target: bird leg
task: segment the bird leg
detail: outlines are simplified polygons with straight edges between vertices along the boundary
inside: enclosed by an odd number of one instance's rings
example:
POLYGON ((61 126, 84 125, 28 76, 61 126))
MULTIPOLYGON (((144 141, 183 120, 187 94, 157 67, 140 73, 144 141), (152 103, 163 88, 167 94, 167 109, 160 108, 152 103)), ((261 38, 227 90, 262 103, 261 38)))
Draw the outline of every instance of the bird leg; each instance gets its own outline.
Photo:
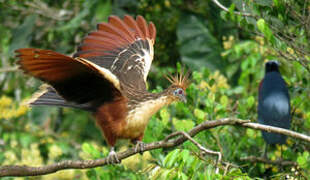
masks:
POLYGON ((142 141, 144 134, 141 134, 140 136, 136 138, 131 140, 132 143, 135 144, 135 153, 139 153, 138 152, 142 155, 144 150, 145 150, 145 143, 142 141))
MULTIPOLYGON (((282 146, 284 145, 280 144, 279 143, 280 147, 280 156, 279 160, 281 163, 284 159, 283 158, 283 153, 282 155, 283 151, 282 146)), ((282 173, 284 171, 284 167, 282 166, 281 165, 279 169, 282 173)))
POLYGON ((145 150, 145 143, 141 141, 137 140, 136 142, 135 140, 135 153, 139 153, 138 152, 142 155, 144 150, 145 150))
POLYGON ((280 159, 282 162, 283 158, 283 146, 284 145, 280 144, 280 159))
POLYGON ((107 164, 117 164, 121 162, 118 158, 116 153, 114 149, 114 147, 111 147, 109 154, 107 157, 107 164))
POLYGON ((268 149, 268 145, 269 144, 265 143, 265 147, 264 151, 263 158, 268 159, 267 155, 268 149))

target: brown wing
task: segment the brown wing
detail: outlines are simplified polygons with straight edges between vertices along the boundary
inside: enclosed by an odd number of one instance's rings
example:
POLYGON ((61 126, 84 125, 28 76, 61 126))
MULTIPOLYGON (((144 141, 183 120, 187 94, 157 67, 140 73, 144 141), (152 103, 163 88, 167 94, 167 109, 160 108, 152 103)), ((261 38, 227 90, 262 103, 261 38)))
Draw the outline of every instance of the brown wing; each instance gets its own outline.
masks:
POLYGON ((153 47, 156 35, 156 28, 151 21, 148 25, 142 16, 137 16, 136 20, 129 16, 125 16, 122 20, 115 16, 110 16, 108 22, 109 23, 101 23, 97 25, 97 31, 89 33, 78 48, 78 52, 74 54, 74 57, 79 57, 84 58, 98 65, 110 70, 113 74, 117 76, 121 83, 130 85, 142 90, 146 90, 146 79, 152 63, 154 51, 153 47))
POLYGON ((88 111, 94 111, 98 109, 90 102, 84 103, 84 104, 66 101, 62 96, 60 96, 54 88, 48 85, 44 84, 40 87, 40 90, 35 93, 34 94, 30 100, 26 103, 32 106, 46 106, 44 105, 51 106, 70 107, 81 109, 88 111))
POLYGON ((53 86, 59 95, 67 101, 82 104, 87 103, 94 107, 107 101, 111 101, 118 96, 121 96, 119 82, 116 76, 112 74, 109 70, 99 66, 82 58, 72 58, 53 51, 28 48, 16 50, 19 59, 18 63, 25 72, 53 86))

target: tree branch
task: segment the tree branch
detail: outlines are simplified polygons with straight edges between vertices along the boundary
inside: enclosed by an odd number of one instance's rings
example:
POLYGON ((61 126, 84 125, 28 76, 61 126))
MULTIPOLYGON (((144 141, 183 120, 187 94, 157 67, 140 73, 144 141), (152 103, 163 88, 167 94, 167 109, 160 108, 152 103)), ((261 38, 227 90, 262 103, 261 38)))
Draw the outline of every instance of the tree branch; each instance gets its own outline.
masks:
POLYGON ((18 67, 16 66, 12 66, 14 67, 8 67, 0 68, 0 73, 9 72, 13 72, 18 70, 18 67))
POLYGON ((293 161, 281 160, 277 160, 273 161, 262 157, 249 156, 247 157, 240 158, 240 160, 245 161, 256 163, 258 162, 261 163, 276 165, 283 166, 295 166, 299 165, 297 163, 293 161))
MULTIPOLYGON (((107 165, 106 157, 102 159, 92 160, 69 160, 56 163, 39 167, 23 166, 16 165, 0 166, 0 177, 9 176, 32 176, 43 175, 52 173, 56 172, 60 170, 69 169, 81 169, 92 168, 107 165)), ((282 134, 305 141, 310 143, 310 137, 306 135, 292 131, 280 128, 254 123, 252 123, 248 120, 243 120, 235 118, 225 118, 218 120, 206 121, 198 125, 192 129, 187 133, 191 137, 193 137, 202 131, 220 126, 231 125, 249 128, 260 130, 264 130, 269 132, 273 132, 282 134)), ((175 147, 183 143, 189 139, 184 136, 181 136, 172 140, 163 140, 156 142, 150 143, 145 145, 143 152, 161 148, 168 148, 175 147)), ((118 159, 121 160, 133 155, 136 154, 135 148, 131 148, 125 151, 117 153, 118 159)))

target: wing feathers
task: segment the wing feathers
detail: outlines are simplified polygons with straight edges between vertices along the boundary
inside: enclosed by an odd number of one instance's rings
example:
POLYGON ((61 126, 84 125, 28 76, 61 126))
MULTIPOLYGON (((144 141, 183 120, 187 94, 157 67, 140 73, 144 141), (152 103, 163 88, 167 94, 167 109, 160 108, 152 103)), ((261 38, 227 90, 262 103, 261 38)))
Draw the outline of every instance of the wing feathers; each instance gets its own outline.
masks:
POLYGON ((85 45, 82 48, 82 50, 94 50, 99 51, 106 52, 110 50, 112 49, 110 48, 115 48, 116 46, 111 43, 110 45, 109 43, 109 46, 101 44, 102 42, 106 42, 104 41, 99 42, 101 43, 93 43, 90 41, 87 42, 82 44, 85 45))
POLYGON ((132 31, 135 31, 135 36, 138 37, 142 38, 143 36, 143 34, 136 22, 133 18, 133 17, 126 15, 124 17, 124 22, 130 27, 132 31))
POLYGON ((135 40, 131 38, 129 38, 131 37, 120 29, 109 23, 101 23, 97 25, 98 29, 98 30, 110 33, 118 36, 123 39, 127 42, 127 44, 131 43, 135 40))
POLYGON ((127 43, 126 40, 125 40, 117 35, 110 33, 102 31, 97 31, 89 33, 89 35, 84 39, 87 39, 87 37, 102 38, 110 39, 120 43, 122 44, 126 44, 127 43))
POLYGON ((110 71, 109 70, 99 66, 85 59, 79 58, 76 59, 79 61, 90 68, 99 73, 108 80, 119 90, 120 90, 120 84, 118 78, 110 71))
POLYGON ((152 63, 154 51, 153 50, 153 46, 155 42, 156 34, 156 30, 155 26, 152 22, 148 23, 146 21, 142 16, 137 16, 135 20, 132 16, 125 15, 123 19, 121 19, 115 16, 110 16, 107 23, 100 23, 97 27, 97 31, 91 33, 86 37, 84 39, 81 45, 78 49, 78 52, 74 54, 74 57, 78 57, 83 58, 98 65, 110 70, 113 74, 117 76, 119 80, 125 83, 133 84, 138 82, 141 83, 139 87, 145 86, 145 82, 152 63))
POLYGON ((151 38, 153 45, 155 43, 156 35, 156 30, 155 26, 151 21, 148 28, 149 28, 150 36, 150 40, 151 38))
POLYGON ((148 24, 142 16, 137 16, 136 20, 131 17, 132 16, 125 15, 123 20, 118 17, 114 16, 110 16, 107 23, 101 23, 97 25, 97 31, 89 33, 87 37, 83 41, 81 45, 79 46, 78 51, 73 57, 80 57, 89 59, 89 57, 104 56, 104 53, 98 51, 106 51, 117 51, 141 39, 144 40, 148 39, 152 41, 152 44, 154 44, 156 35, 156 29, 153 23, 151 22, 148 24), (97 47, 97 44, 100 44, 104 46, 97 47))
POLYGON ((135 20, 132 16, 125 15, 123 19, 114 16, 110 16, 107 23, 101 23, 97 25, 97 30, 88 34, 83 40, 77 51, 72 58, 53 51, 28 48, 17 50, 20 67, 27 73, 48 83, 53 86, 64 99, 80 104, 92 102, 98 103, 99 100, 105 102, 122 95, 121 92, 120 81, 125 84, 135 85, 136 89, 146 90, 146 78, 150 68, 153 58, 153 46, 155 42, 156 34, 156 28, 152 22, 147 23, 142 16, 137 16, 135 20))
POLYGON ((121 48, 135 41, 134 40, 132 33, 128 34, 130 31, 127 27, 125 23, 119 23, 115 18, 111 18, 111 19, 117 27, 115 27, 111 24, 104 23, 98 24, 98 31, 90 33, 83 41, 82 45, 79 46, 78 51, 80 51, 73 56, 75 57, 80 56, 78 57, 86 58, 90 56, 103 56, 106 54, 100 51, 111 51, 116 49, 121 48), (121 25, 125 25, 122 29, 117 29, 121 25), (83 52, 88 50, 92 50, 92 53, 91 51, 85 52, 83 52), (96 46, 100 44, 104 46, 96 46))
POLYGON ((136 21, 139 27, 142 31, 143 35, 142 38, 145 39, 150 37, 149 34, 149 32, 146 21, 145 20, 142 16, 137 16, 136 21))
POLYGON ((130 29, 119 17, 115 16, 110 16, 108 22, 109 20, 109 24, 110 23, 121 30, 125 33, 126 33, 128 37, 131 41, 132 43, 135 39, 135 34, 130 29))
POLYGON ((71 58, 55 52, 47 50, 43 50, 28 48, 20 49, 16 51, 18 54, 19 59, 18 63, 25 72, 42 80, 50 82, 57 81, 64 79, 69 78, 75 75, 84 68, 77 63, 74 62, 71 58), (54 66, 56 68, 50 68, 54 66))
POLYGON ((66 100, 59 95, 57 94, 56 90, 46 84, 43 84, 40 88, 40 90, 33 95, 31 99, 26 103, 30 105, 31 106, 39 106, 46 105, 51 106, 70 107, 77 108, 89 111, 93 111, 94 110, 91 105, 92 104, 78 104, 71 102, 66 101, 66 100))
POLYGON ((74 54, 74 57, 88 58, 89 57, 102 57, 106 55, 107 55, 111 54, 103 50, 99 50, 93 51, 95 50, 91 49, 89 50, 78 51, 78 52, 74 54))
POLYGON ((120 86, 118 78, 108 70, 84 59, 80 58, 72 58, 52 51, 28 48, 16 50, 19 59, 18 63, 23 70, 27 73, 46 82, 55 88, 60 95, 66 100, 80 104, 89 103, 94 107, 96 103, 101 103, 112 100, 115 97, 121 95, 120 90, 120 86))

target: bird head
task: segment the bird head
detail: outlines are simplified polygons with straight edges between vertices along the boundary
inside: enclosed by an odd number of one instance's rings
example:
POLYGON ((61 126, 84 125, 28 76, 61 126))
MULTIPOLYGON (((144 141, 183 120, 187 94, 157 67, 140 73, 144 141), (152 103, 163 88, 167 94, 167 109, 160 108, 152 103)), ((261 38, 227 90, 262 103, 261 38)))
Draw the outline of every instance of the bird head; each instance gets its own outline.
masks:
POLYGON ((174 101, 182 101, 186 103, 187 102, 186 95, 186 88, 189 86, 190 82, 188 78, 189 76, 189 72, 185 73, 183 72, 185 71, 181 71, 181 72, 174 76, 170 75, 164 77, 170 82, 171 82, 171 86, 168 89, 167 93, 170 98, 174 101))
POLYGON ((275 72, 273 71, 279 72, 279 65, 280 65, 278 61, 274 60, 270 61, 268 61, 265 65, 265 71, 266 73, 271 72, 275 72))

